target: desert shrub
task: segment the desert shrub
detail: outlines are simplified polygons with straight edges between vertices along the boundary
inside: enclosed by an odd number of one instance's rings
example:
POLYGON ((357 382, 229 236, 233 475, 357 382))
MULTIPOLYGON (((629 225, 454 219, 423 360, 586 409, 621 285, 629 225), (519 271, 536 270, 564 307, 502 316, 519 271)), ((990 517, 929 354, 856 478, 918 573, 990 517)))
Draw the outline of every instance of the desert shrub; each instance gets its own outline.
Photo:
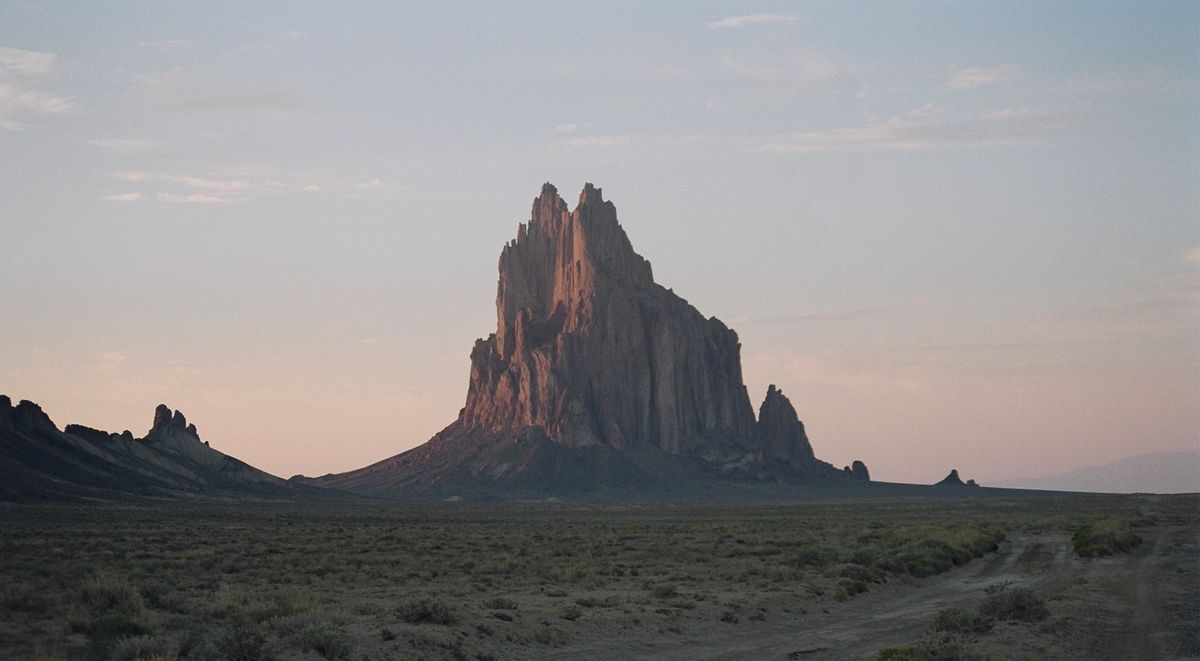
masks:
POLYGON ((139 590, 127 580, 109 572, 101 570, 81 584, 80 597, 85 606, 94 612, 135 614, 143 610, 143 602, 139 590))
POLYGON ((987 595, 978 607, 978 613, 981 617, 998 620, 1011 620, 1029 622, 1041 620, 1048 616, 1049 612, 1043 599, 1030 589, 1002 584, 991 586, 987 590, 987 595))
POLYGON ((448 625, 453 623, 455 619, 452 609, 442 601, 428 597, 422 597, 400 605, 397 610, 397 614, 402 621, 415 624, 428 623, 443 625, 448 625))
POLYGON ((182 659, 201 659, 205 660, 218 658, 218 653, 214 641, 199 630, 189 630, 180 638, 178 649, 178 656, 182 659))
POLYGON ((863 582, 876 582, 879 578, 876 573, 866 566, 855 563, 846 563, 837 568, 837 575, 840 577, 863 582))
POLYGON ((875 548, 865 547, 857 549, 846 558, 847 563, 868 566, 874 564, 878 558, 878 552, 875 548))
POLYGON ((486 608, 500 610, 516 610, 518 606, 517 602, 509 598, 498 596, 484 602, 484 607, 486 608))
POLYGON ((800 548, 788 559, 788 564, 798 568, 809 567, 821 567, 835 562, 838 557, 837 550, 825 545, 819 545, 800 548))
POLYGON ((255 624, 245 621, 237 621, 227 626, 214 642, 220 658, 229 661, 263 661, 270 658, 266 651, 266 637, 255 624))
POLYGON ((145 636, 151 633, 150 629, 144 625, 123 615, 116 614, 100 615, 88 621, 83 631, 96 640, 114 640, 125 637, 145 636))
POLYGON ((968 634, 979 634, 986 633, 993 628, 992 620, 976 611, 971 611, 963 609, 952 608, 942 610, 938 612, 931 627, 932 630, 949 633, 968 634))
POLYGON ((674 584, 668 583, 664 583, 653 586, 650 590, 652 596, 658 599, 669 599, 678 595, 678 589, 674 584))
POLYGON ((844 579, 839 582, 840 589, 839 596, 843 594, 847 597, 852 597, 868 591, 868 585, 864 581, 844 579))
POLYGON ((1077 530, 1072 537, 1072 541, 1075 553, 1082 557, 1098 557, 1131 550, 1142 542, 1141 537, 1132 531, 1127 524, 1110 520, 1106 520, 1092 524, 1086 525, 1077 530))
POLYGON ((116 641, 109 647, 107 656, 110 661, 131 661, 161 659, 175 659, 174 651, 168 641, 144 635, 121 638, 116 641))
POLYGON ((559 629, 547 625, 543 625, 534 631, 533 640, 538 643, 544 645, 559 645, 566 642, 566 634, 559 629))
POLYGON ((328 625, 311 625, 300 632, 300 646, 303 651, 314 651, 327 659, 341 659, 348 658, 353 650, 353 645, 345 633, 341 630, 328 625))

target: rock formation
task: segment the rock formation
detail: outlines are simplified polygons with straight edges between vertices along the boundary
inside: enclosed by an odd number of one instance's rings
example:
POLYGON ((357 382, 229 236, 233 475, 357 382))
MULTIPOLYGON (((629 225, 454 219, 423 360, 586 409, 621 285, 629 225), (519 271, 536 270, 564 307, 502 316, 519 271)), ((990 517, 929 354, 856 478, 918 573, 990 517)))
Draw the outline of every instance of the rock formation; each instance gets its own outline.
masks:
POLYGON ((865 464, 859 460, 854 460, 851 465, 843 468, 844 472, 853 477, 865 481, 869 481, 870 477, 869 472, 865 464))
POLYGON ((10 398, 0 394, 0 501, 9 500, 165 498, 260 498, 279 499, 340 497, 320 490, 286 482, 209 447, 180 413, 159 405, 149 434, 138 440, 128 431, 115 434, 79 424, 68 424, 62 432, 37 404, 24 400, 13 406, 10 398))
MULTIPOLYGON (((572 211, 548 182, 533 203, 530 220, 518 226, 516 239, 505 245, 500 256, 496 332, 474 343, 466 402, 457 420, 423 446, 358 471, 317 479, 325 485, 367 491, 422 489, 466 481, 497 483, 548 478, 558 487, 625 479, 654 480, 667 463, 686 464, 715 474, 764 480, 843 479, 844 473, 816 459, 793 405, 774 385, 769 388, 756 420, 742 377, 738 335, 716 318, 703 316, 684 299, 654 282, 650 263, 634 251, 611 202, 604 200, 600 189, 586 183, 572 211)), ((854 477, 866 480, 865 465, 854 477)))
POLYGON ((573 213, 549 183, 534 202, 531 220, 502 251, 497 301, 498 331, 476 344, 471 356, 471 377, 463 418, 464 426, 495 432, 517 428, 537 428, 553 441, 569 447, 602 445, 617 449, 648 444, 673 454, 694 450, 709 441, 751 438, 754 432, 754 418, 741 376, 737 335, 715 318, 706 319, 685 301, 653 282, 650 264, 634 252, 610 202, 603 201, 600 190, 587 184, 573 213))
POLYGON ((966 487, 974 487, 978 486, 975 481, 972 479, 965 482, 961 479, 956 469, 952 469, 950 473, 944 478, 933 486, 966 487))

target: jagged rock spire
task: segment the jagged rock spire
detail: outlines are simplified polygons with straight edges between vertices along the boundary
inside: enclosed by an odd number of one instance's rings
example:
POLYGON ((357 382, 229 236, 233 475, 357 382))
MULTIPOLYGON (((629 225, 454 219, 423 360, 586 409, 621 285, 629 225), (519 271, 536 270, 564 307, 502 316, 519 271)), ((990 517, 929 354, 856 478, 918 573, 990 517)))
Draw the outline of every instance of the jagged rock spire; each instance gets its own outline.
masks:
POLYGON ((496 333, 477 342, 472 354, 472 375, 462 421, 469 427, 493 431, 536 427, 558 442, 570 446, 606 445, 617 448, 648 443, 675 454, 712 439, 745 439, 754 436, 753 414, 742 380, 737 335, 718 320, 705 318, 683 300, 654 283, 650 263, 636 253, 617 219, 615 205, 603 199, 602 190, 586 183, 572 212, 550 183, 533 202, 530 221, 518 227, 517 238, 504 247, 499 262, 496 333))

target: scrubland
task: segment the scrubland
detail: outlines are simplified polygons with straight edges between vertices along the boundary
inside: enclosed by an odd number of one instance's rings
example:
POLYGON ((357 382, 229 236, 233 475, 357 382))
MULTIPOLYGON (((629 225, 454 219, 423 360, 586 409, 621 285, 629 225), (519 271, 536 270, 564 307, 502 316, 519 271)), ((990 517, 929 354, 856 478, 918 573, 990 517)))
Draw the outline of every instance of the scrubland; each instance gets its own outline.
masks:
POLYGON ((1108 607, 1115 622, 1127 616, 1119 600, 1127 597, 1145 626, 1097 647, 1095 658, 1159 658, 1200 656, 1196 638, 1196 497, 1079 497, 717 506, 626 506, 553 503, 498 505, 294 504, 0 505, 0 659, 294 659, 823 658, 941 659, 1072 658, 1098 637, 1122 635, 1093 627, 1108 607), (1104 656, 1126 644, 1145 651, 1141 656, 1104 656))

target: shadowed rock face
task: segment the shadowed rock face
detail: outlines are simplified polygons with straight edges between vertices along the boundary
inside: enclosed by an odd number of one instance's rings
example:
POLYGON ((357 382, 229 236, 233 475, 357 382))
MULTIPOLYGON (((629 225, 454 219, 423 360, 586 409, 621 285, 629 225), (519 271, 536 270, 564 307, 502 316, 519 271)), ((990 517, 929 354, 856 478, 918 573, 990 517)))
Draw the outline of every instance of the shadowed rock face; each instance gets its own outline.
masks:
POLYGON ((760 408, 758 423, 758 435, 763 444, 763 449, 767 456, 775 460, 804 465, 814 462, 815 458, 804 427, 791 403, 773 383, 768 388, 767 394, 760 408))
MULTIPOLYGON (((468 493, 480 485, 495 485, 492 494, 571 491, 690 481, 695 484, 717 477, 758 480, 845 479, 851 477, 816 458, 794 407, 775 385, 769 388, 757 421, 741 376, 739 336, 716 318, 707 318, 682 298, 654 282, 650 263, 636 253, 617 219, 616 208, 591 184, 585 185, 573 212, 551 184, 545 184, 533 204, 529 222, 518 226, 517 238, 504 246, 499 261, 496 332, 474 343, 467 399, 458 419, 424 445, 357 471, 317 478, 321 484, 357 491, 401 493, 468 493)), ((865 467, 854 478, 866 479, 865 467)))

